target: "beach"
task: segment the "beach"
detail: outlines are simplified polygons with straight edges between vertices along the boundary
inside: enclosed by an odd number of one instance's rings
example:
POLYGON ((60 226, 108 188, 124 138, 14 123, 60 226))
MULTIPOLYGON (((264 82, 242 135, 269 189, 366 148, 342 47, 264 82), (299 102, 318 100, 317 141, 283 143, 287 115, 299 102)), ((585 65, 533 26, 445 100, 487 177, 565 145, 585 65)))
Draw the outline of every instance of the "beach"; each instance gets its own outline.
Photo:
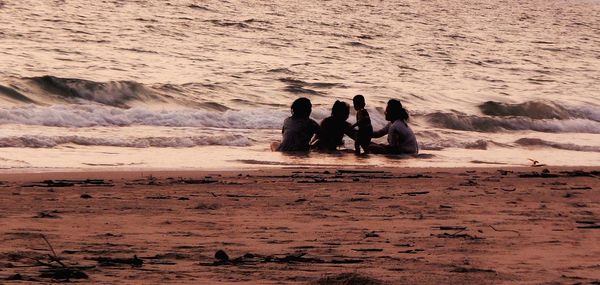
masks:
POLYGON ((600 172, 594 167, 393 168, 305 167, 277 167, 252 170, 204 171, 176 171, 60 172, 0 174, 0 283, 49 282, 69 280, 77 283, 104 284, 491 284, 597 284, 600 280, 600 172), (364 283, 341 283, 353 278, 364 283))
POLYGON ((0 0, 0 173, 0 284, 40 284, 62 282, 93 284, 317 284, 322 285, 445 284, 600 284, 600 0, 574 0, 316 1, 171 0, 167 1, 0 0), (360 134, 376 134, 371 141, 383 146, 355 156, 352 125, 361 117, 360 134), (270 151, 274 142, 290 142, 303 141, 285 152, 270 151), (306 152, 313 137, 322 149, 306 152), (355 96, 362 95, 365 103, 353 104, 355 96), (394 155, 375 155, 377 149, 394 155), (301 97, 301 108, 291 107, 301 97))

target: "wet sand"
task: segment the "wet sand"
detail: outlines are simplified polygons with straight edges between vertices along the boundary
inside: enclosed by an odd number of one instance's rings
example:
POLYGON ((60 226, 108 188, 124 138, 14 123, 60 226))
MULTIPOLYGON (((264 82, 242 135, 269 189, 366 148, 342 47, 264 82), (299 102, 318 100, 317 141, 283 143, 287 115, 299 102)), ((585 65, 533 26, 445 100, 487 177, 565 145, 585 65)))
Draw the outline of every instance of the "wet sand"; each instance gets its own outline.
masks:
POLYGON ((0 283, 47 282, 68 279, 75 282, 102 284, 312 284, 359 284, 334 282, 348 276, 334 276, 341 273, 351 273, 372 278, 361 284, 465 284, 597 284, 600 280, 600 174, 596 168, 532 168, 495 168, 321 169, 296 168, 230 172, 91 172, 0 175, 0 283))

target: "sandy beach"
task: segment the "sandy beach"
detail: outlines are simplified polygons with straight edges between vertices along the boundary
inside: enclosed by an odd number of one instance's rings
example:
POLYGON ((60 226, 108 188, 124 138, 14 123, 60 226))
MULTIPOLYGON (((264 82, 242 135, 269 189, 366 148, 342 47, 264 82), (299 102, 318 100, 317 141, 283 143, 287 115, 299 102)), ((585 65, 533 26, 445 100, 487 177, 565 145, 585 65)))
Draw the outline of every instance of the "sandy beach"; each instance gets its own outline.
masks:
POLYGON ((531 167, 527 168, 398 168, 394 169, 296 168, 209 172, 97 172, 0 174, 0 283, 49 282, 68 280, 79 283, 110 284, 492 284, 596 284, 600 281, 600 172, 594 168, 531 167))

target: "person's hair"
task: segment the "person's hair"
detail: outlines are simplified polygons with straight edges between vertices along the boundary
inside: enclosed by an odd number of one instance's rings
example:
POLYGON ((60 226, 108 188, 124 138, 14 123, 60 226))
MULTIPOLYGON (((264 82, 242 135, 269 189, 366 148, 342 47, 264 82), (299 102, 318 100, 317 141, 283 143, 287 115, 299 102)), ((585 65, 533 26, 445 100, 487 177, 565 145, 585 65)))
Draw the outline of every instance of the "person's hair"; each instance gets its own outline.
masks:
POLYGON ((366 105, 364 96, 362 95, 357 95, 353 97, 353 102, 354 106, 363 107, 366 105))
POLYGON ((350 108, 348 104, 344 102, 338 100, 337 99, 333 105, 331 112, 331 117, 339 119, 344 120, 348 119, 350 112, 350 108))
POLYGON ((392 121, 392 122, 397 120, 400 119, 405 122, 409 120, 409 115, 405 108, 404 108, 399 100, 394 99, 390 99, 387 104, 386 113, 386 118, 388 121, 392 121))
POLYGON ((309 99, 304 97, 302 97, 297 99, 291 104, 292 117, 297 118, 307 118, 310 116, 312 109, 312 105, 309 99))

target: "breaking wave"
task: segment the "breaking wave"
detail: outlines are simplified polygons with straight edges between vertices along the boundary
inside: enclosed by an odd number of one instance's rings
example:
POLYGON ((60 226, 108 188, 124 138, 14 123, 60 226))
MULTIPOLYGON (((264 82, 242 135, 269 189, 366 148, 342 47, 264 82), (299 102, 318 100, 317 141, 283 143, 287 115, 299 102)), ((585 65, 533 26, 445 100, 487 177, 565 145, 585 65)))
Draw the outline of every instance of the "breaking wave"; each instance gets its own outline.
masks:
POLYGON ((160 147, 177 147, 179 148, 188 147, 216 145, 229 146, 251 146, 251 140, 241 135, 223 135, 201 136, 177 137, 155 137, 133 138, 105 138, 78 136, 52 136, 26 135, 28 136, 0 137, 0 147, 40 148, 49 148, 67 144, 72 144, 86 146, 108 146, 137 148, 160 147))
POLYGON ((205 127, 228 128, 251 129, 280 128, 283 121, 289 114, 288 110, 279 111, 264 109, 243 110, 239 111, 229 110, 224 112, 190 109, 164 110, 152 110, 145 108, 135 108, 125 109, 94 105, 62 105, 44 106, 29 105, 20 107, 0 108, 0 124, 18 124, 60 127, 125 126, 139 125, 158 126, 185 127, 205 127))
POLYGON ((575 151, 592 152, 600 152, 600 146, 585 146, 568 143, 560 143, 548 141, 536 138, 522 138, 514 142, 517 144, 524 146, 535 146, 550 147, 558 149, 575 151))
POLYGON ((46 76, 28 78, 31 84, 41 89, 44 93, 72 103, 84 101, 89 101, 116 107, 128 107, 130 102, 134 101, 145 102, 155 101, 158 102, 166 102, 161 96, 144 85, 140 83, 132 81, 121 81, 99 82, 81 79, 63 78, 48 75, 46 76))
POLYGON ((568 110, 555 104, 532 101, 516 104, 511 104, 489 101, 479 105, 479 107, 483 114, 491 116, 517 116, 526 117, 534 119, 567 119, 571 118, 568 110))
POLYGON ((560 133, 592 133, 596 134, 600 133, 600 122, 585 118, 575 118, 562 120, 556 119, 534 119, 526 117, 486 117, 471 115, 438 112, 426 115, 427 120, 433 125, 437 127, 466 131, 485 132, 500 132, 504 130, 513 130, 517 131, 528 130, 543 132, 560 133))
POLYGON ((582 118, 596 121, 600 121, 600 107, 588 106, 576 108, 569 108, 561 106, 558 103, 550 102, 528 101, 523 103, 515 104, 511 104, 492 101, 488 101, 478 106, 483 114, 491 116, 508 117, 524 117, 534 119, 557 119, 564 120, 576 118, 582 118))

